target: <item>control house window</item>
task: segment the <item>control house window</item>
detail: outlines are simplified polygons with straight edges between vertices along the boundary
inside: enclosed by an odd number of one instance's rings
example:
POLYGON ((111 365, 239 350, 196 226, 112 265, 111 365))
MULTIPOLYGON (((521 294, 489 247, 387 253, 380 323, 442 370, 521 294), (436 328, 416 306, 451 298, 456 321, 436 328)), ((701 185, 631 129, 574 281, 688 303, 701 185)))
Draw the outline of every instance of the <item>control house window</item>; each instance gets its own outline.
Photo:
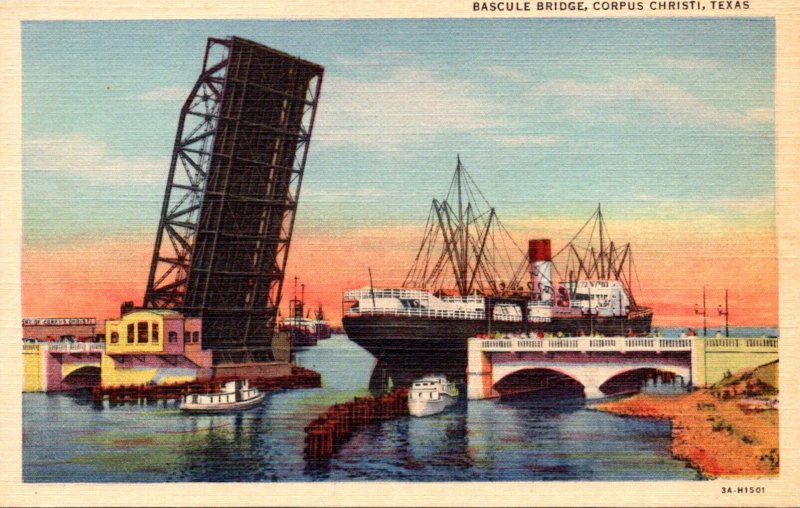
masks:
POLYGON ((115 331, 113 333, 112 331, 110 338, 110 342, 113 344, 117 344, 119 341, 119 333, 115 331))
POLYGON ((152 342, 155 344, 159 343, 159 325, 157 322, 153 322, 155 323, 152 323, 152 342))
POLYGON ((137 327, 138 343, 148 343, 148 322, 138 322, 137 327))
POLYGON ((127 343, 130 344, 134 343, 135 328, 133 323, 127 325, 127 343))
POLYGON ((196 343, 199 342, 199 333, 198 331, 194 331, 192 334, 192 342, 196 343))
POLYGON ((174 343, 177 342, 178 338, 177 332, 173 331, 170 331, 168 335, 168 340, 170 343, 174 343))
POLYGON ((191 339, 191 335, 189 331, 184 331, 184 343, 189 343, 191 339))

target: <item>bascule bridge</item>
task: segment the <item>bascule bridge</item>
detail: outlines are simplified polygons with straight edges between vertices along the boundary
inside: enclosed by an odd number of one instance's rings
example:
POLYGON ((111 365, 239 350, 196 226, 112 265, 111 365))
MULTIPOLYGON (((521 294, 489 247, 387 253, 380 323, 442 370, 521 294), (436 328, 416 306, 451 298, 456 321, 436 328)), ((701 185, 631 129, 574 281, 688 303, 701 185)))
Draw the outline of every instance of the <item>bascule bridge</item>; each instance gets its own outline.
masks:
POLYGON ((203 347, 213 351, 213 364, 263 362, 272 360, 271 346, 298 201, 324 70, 321 66, 239 37, 208 39, 202 72, 182 106, 144 300, 144 307, 176 310, 188 316, 203 318, 203 347))

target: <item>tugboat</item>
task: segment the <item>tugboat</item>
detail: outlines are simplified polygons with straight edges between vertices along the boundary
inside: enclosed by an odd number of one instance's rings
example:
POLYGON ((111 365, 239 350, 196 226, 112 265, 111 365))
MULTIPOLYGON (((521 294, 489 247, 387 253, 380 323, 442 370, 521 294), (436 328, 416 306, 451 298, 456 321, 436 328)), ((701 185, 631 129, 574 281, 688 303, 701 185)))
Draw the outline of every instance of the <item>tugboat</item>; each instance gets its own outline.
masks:
POLYGON ((191 412, 216 413, 247 409, 258 405, 264 398, 264 394, 254 387, 249 387, 249 380, 235 380, 224 384, 221 392, 202 394, 189 394, 183 397, 179 407, 182 411, 191 412))
POLYGON ((447 378, 443 376, 426 376, 413 382, 408 397, 408 401, 409 413, 413 416, 422 417, 440 413, 457 402, 459 392, 457 386, 453 383, 448 382, 447 378))
POLYGON ((615 243, 610 238, 599 206, 569 243, 552 255, 550 239, 530 239, 527 252, 517 246, 458 158, 447 196, 441 201, 434 199, 418 254, 401 287, 374 287, 370 279, 370 286, 345 291, 343 325, 349 338, 368 351, 396 375, 416 369, 415 378, 419 357, 432 359, 425 367, 458 379, 466 367, 466 339, 480 334, 509 333, 546 333, 570 336, 591 335, 645 335, 650 332, 653 315, 652 309, 638 304, 632 290, 635 275, 630 244, 615 243))

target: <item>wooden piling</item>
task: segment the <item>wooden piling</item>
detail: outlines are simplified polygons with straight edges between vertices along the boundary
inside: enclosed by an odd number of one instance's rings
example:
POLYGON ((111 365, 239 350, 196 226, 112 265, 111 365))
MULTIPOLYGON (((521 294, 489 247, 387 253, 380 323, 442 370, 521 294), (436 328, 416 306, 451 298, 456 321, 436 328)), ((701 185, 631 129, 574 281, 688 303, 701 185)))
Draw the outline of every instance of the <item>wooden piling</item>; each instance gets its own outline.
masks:
MULTIPOLYGON (((225 382, 243 379, 236 377, 227 377, 198 381, 194 381, 164 385, 122 385, 107 387, 97 386, 92 388, 92 398, 95 403, 101 403, 105 398, 111 402, 135 402, 142 400, 177 399, 192 393, 207 393, 219 391, 225 382)), ((270 378, 266 377, 250 378, 250 384, 264 392, 300 388, 316 388, 321 386, 321 377, 319 373, 301 367, 293 366, 290 375, 270 378)))
POLYGON ((329 458, 359 429, 370 424, 408 415, 407 397, 408 393, 408 388, 398 388, 387 394, 375 397, 358 398, 343 404, 336 404, 330 407, 321 415, 309 423, 304 429, 306 433, 304 453, 305 457, 310 460, 317 460, 329 458))

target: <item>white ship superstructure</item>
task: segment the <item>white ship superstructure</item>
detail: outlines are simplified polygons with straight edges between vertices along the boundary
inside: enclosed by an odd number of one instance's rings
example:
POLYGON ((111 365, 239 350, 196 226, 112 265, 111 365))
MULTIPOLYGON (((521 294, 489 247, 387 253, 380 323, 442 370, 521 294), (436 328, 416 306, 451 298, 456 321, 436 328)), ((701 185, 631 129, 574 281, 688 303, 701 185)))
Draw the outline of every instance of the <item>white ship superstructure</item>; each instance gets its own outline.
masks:
MULTIPOLYGON (((344 301, 355 303, 345 311, 345 316, 372 316, 376 315, 417 317, 445 319, 487 320, 487 298, 480 296, 438 296, 425 291, 401 288, 365 288, 349 290, 344 293, 344 301)), ((573 281, 559 284, 559 288, 564 288, 567 296, 558 300, 558 304, 553 304, 551 299, 526 301, 529 323, 550 323, 554 318, 563 318, 587 316, 610 317, 623 317, 629 315, 631 303, 623 285, 618 281, 573 281)), ((498 302, 492 305, 492 321, 523 322, 522 312, 519 304, 498 302)), ((550 286, 544 286, 546 295, 552 294, 550 286)))
POLYGON ((454 297, 450 296, 437 296, 425 291, 401 288, 365 288, 346 291, 343 296, 346 301, 354 301, 358 304, 346 310, 346 315, 389 315, 461 319, 485 319, 485 299, 481 296, 454 297))
POLYGON ((236 380, 226 382, 219 393, 191 394, 184 396, 179 407, 182 411, 193 412, 224 412, 245 409, 256 406, 264 399, 264 394, 254 387, 250 387, 249 380, 236 380))

